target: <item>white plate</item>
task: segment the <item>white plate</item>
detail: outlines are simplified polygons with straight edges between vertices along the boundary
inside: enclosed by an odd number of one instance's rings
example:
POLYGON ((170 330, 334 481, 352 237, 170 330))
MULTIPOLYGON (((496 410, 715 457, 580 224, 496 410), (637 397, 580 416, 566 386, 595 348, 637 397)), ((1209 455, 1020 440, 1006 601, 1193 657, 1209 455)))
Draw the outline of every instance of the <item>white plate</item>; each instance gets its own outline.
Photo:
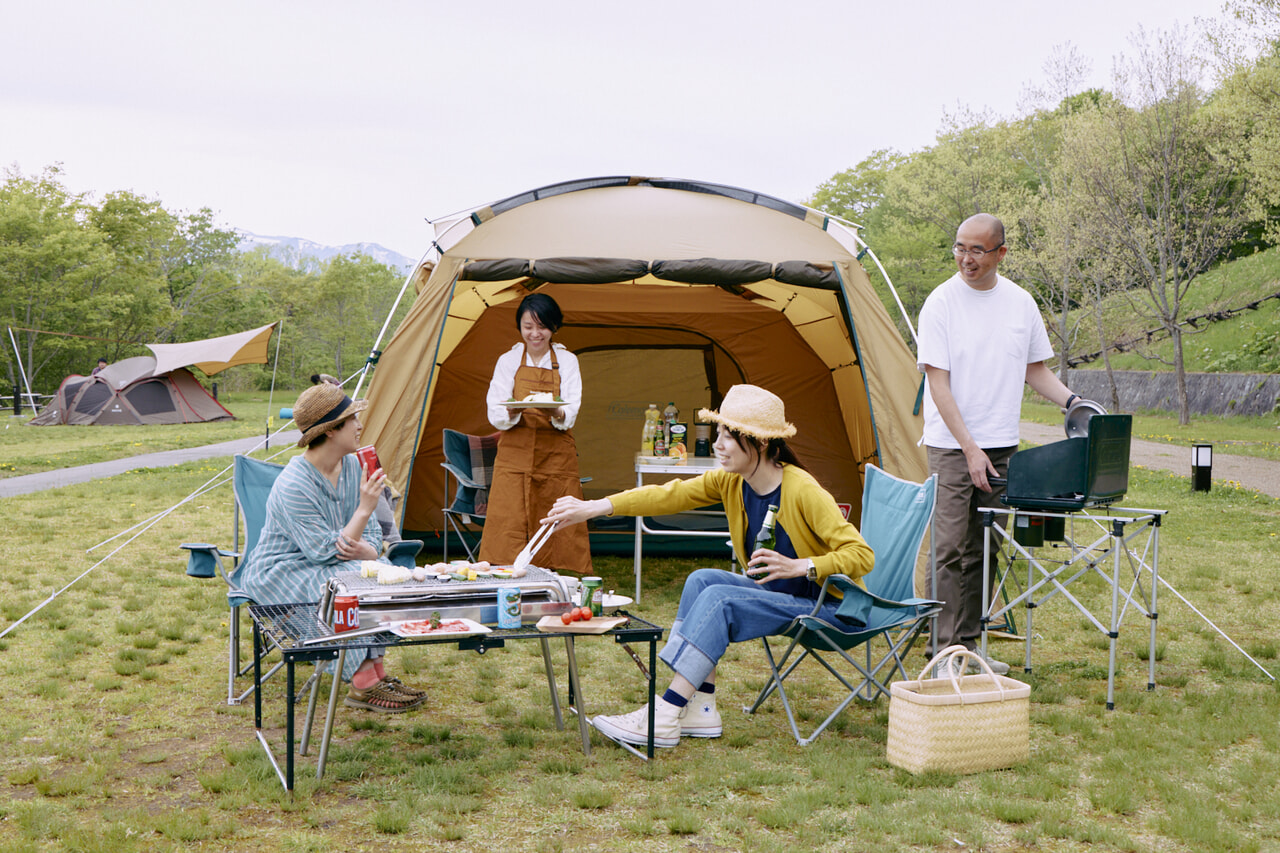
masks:
POLYGON ((501 404, 508 408, 542 408, 549 409, 556 408, 566 405, 563 401, 558 402, 554 401, 509 401, 501 404))
POLYGON ((611 612, 631 604, 635 601, 631 598, 626 596, 613 594, 604 594, 602 597, 602 611, 611 612))
POLYGON ((383 626, 392 633, 405 638, 431 637, 435 638, 446 637, 462 637, 491 632, 491 628, 466 618, 447 618, 440 620, 444 623, 459 622, 464 623, 466 630, 448 631, 440 631, 428 633, 413 633, 405 630, 405 626, 411 624, 429 622, 429 619, 409 620, 403 620, 383 626))

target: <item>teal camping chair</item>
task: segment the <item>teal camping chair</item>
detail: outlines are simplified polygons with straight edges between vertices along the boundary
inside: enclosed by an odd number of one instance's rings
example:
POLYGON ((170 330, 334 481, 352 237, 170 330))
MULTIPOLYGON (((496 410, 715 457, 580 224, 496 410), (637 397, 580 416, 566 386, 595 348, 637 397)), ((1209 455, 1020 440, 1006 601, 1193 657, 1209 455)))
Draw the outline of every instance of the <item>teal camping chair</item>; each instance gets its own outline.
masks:
POLYGON ((469 560, 475 561, 482 531, 471 531, 471 527, 482 528, 487 510, 488 490, 492 477, 498 442, 498 433, 482 436, 471 435, 446 428, 443 431, 443 450, 445 461, 440 464, 446 470, 445 495, 449 493, 450 478, 456 482, 456 488, 450 505, 442 509, 446 523, 443 530, 443 558, 447 563, 450 527, 461 541, 469 560))
MULTIPOLYGON (((251 672, 252 661, 241 667, 240 632, 240 608, 253 601, 235 582, 235 569, 249 554, 257 543, 266 518, 266 502, 272 487, 285 466, 237 454, 233 459, 233 490, 235 502, 235 515, 233 519, 233 549, 228 551, 206 543, 184 543, 181 547, 190 551, 187 574, 194 577, 211 578, 219 574, 228 585, 229 628, 228 704, 239 704, 252 694, 256 684, 237 694, 236 680, 251 672), (240 548, 241 518, 244 523, 244 549, 240 548), (223 558, 229 558, 231 565, 228 570, 223 558)), ((281 664, 277 663, 265 674, 264 679, 277 671, 281 664)))
MULTIPOLYGON (((843 594, 838 615, 853 622, 832 625, 814 615, 797 617, 780 635, 791 639, 784 653, 777 659, 767 637, 762 642, 772 675, 753 705, 743 710, 753 714, 775 690, 780 697, 794 736, 802 747, 814 741, 856 697, 870 702, 889 691, 887 686, 897 672, 906 677, 903 659, 934 616, 940 611, 940 602, 912 597, 915 566, 926 531, 930 531, 936 499, 937 475, 920 484, 896 478, 873 465, 866 465, 860 533, 875 552, 875 567, 864 579, 866 591, 843 574, 825 578, 815 615, 833 586, 843 594), (784 684, 800 664, 811 656, 848 690, 848 694, 808 737, 801 736, 784 684), (889 646, 878 662, 873 662, 872 640, 883 637, 889 646), (838 657, 856 672, 841 673, 838 657), (860 645, 865 652, 864 663, 852 654, 860 645)), ((930 538, 930 568, 932 572, 933 544, 930 538)))
MULTIPOLYGON (((194 577, 205 578, 221 576, 228 586, 229 626, 228 704, 239 704, 252 694, 256 684, 237 694, 237 679, 246 676, 252 668, 252 661, 241 665, 240 632, 240 608, 253 602, 247 593, 238 587, 235 581, 235 570, 256 545, 265 522, 267 498, 284 466, 243 455, 235 455, 233 459, 233 489, 235 504, 235 515, 233 521, 233 547, 229 551, 207 543, 184 543, 180 547, 189 551, 187 574, 194 577), (244 548, 240 549, 241 518, 244 526, 244 548), (232 561, 229 570, 224 563, 224 557, 232 561)), ((402 540, 389 544, 385 555, 391 562, 410 568, 415 565, 415 557, 424 545, 421 540, 402 540)), ((263 676, 264 680, 278 670, 281 664, 277 663, 263 676)))

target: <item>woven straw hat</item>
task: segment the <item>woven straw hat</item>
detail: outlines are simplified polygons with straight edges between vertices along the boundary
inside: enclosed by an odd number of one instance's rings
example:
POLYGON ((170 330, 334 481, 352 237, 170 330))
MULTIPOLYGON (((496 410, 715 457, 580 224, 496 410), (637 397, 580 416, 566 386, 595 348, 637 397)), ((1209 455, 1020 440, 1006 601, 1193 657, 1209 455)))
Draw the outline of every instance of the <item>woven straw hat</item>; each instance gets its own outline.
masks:
POLYGON ((718 411, 702 409, 697 413, 699 419, 720 424, 741 433, 760 439, 785 438, 796 434, 796 427, 785 420, 784 406, 781 399, 767 390, 751 385, 734 385, 727 392, 718 411))
POLYGON ((293 409, 294 419, 302 434, 296 446, 305 448, 319 436, 340 426, 349 418, 364 410, 367 405, 366 401, 353 402, 338 386, 323 382, 307 389, 300 395, 293 409))

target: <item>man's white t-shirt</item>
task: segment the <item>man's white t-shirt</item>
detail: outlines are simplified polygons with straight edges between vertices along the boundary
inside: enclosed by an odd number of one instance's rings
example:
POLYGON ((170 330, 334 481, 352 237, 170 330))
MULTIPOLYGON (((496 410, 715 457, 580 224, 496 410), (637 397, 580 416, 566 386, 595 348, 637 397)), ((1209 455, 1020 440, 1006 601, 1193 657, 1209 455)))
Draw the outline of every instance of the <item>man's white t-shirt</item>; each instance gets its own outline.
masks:
MULTIPOLYGON (((986 292, 973 289, 957 274, 937 287, 926 299, 919 316, 917 367, 923 372, 927 364, 950 372, 950 387, 964 422, 974 440, 984 449, 1018 445, 1020 415, 1027 365, 1047 360, 1054 355, 1039 309, 1031 295, 1007 278, 998 275, 996 286, 986 292)), ((924 444, 931 447, 956 449, 960 447, 938 412, 928 388, 924 396, 924 444)))

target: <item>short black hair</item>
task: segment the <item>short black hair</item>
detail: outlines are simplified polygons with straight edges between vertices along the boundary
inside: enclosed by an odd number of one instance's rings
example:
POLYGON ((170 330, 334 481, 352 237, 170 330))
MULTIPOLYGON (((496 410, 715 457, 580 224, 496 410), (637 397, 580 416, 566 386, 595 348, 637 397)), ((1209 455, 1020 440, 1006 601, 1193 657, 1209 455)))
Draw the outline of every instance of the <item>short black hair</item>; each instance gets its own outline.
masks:
POLYGON ((98 362, 106 364, 108 362, 107 358, 103 357, 98 357, 98 362))
POLYGON ((319 373, 311 375, 310 380, 313 385, 318 385, 321 381, 321 377, 319 373))
POLYGON ((563 315, 561 309, 553 298, 548 295, 540 293, 533 293, 525 297, 519 305, 516 316, 516 325, 518 330, 525 312, 532 313, 539 322, 553 333, 559 330, 563 324, 563 315))

